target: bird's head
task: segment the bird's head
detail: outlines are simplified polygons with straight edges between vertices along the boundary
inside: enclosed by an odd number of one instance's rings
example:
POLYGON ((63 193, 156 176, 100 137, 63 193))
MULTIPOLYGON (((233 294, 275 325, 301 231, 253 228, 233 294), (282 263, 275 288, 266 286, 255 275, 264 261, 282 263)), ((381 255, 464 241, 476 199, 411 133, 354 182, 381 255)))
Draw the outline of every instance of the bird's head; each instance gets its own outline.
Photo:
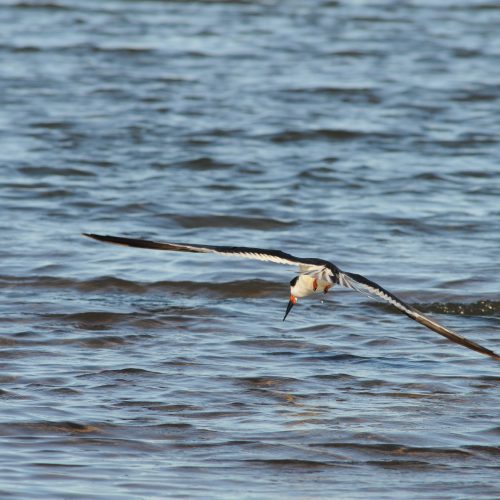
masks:
POLYGON ((290 281, 290 299, 287 306, 283 321, 285 321, 285 320, 292 308, 297 302, 297 297, 295 293, 294 294, 295 290, 299 277, 297 276, 290 281))

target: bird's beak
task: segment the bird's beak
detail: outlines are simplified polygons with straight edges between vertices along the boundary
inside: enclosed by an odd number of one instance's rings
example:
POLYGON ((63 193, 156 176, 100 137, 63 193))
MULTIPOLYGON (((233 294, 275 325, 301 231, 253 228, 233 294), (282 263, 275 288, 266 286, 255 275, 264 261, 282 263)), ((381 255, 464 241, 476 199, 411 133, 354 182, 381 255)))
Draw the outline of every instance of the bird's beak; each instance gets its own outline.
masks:
POLYGON ((288 303, 286 311, 284 316, 283 320, 284 322, 286 318, 294 305, 297 301, 297 299, 294 295, 290 295, 290 300, 288 303))

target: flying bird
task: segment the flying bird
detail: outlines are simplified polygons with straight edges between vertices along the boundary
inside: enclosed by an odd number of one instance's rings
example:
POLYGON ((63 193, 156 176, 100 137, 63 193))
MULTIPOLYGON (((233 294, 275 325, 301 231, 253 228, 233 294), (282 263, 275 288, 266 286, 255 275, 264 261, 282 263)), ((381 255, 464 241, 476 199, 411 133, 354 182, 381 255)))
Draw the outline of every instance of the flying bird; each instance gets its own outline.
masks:
POLYGON ((279 250, 264 249, 247 247, 205 245, 169 242, 160 242, 115 236, 83 233, 83 235, 99 241, 132 247, 168 251, 173 251, 199 253, 210 253, 266 261, 281 264, 298 266, 300 273, 290 281, 290 297, 283 320, 284 321, 299 298, 303 298, 316 293, 327 293, 333 286, 337 285, 356 290, 372 297, 384 300, 412 319, 452 341, 470 349, 491 357, 496 360, 500 360, 500 356, 493 351, 450 330, 436 321, 428 317, 376 283, 358 274, 343 271, 334 264, 326 260, 314 258, 300 258, 279 250))

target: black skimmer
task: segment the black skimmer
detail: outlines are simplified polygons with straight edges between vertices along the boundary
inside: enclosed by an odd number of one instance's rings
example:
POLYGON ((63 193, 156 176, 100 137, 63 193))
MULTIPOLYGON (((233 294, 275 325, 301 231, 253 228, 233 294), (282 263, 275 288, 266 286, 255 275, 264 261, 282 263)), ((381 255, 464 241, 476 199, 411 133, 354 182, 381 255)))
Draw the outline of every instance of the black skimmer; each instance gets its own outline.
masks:
POLYGON ((358 274, 343 271, 329 261, 313 258, 300 258, 279 250, 275 250, 245 247, 207 245, 168 242, 161 242, 114 236, 83 233, 83 235, 99 241, 132 247, 158 250, 201 253, 210 253, 245 258, 254 259, 288 265, 298 265, 300 273, 290 281, 290 297, 283 320, 284 321, 298 299, 316 293, 327 293, 332 286, 339 285, 356 290, 372 297, 382 299, 389 303, 412 319, 452 341, 470 349, 500 361, 500 356, 491 350, 480 345, 450 330, 406 303, 376 283, 358 274))

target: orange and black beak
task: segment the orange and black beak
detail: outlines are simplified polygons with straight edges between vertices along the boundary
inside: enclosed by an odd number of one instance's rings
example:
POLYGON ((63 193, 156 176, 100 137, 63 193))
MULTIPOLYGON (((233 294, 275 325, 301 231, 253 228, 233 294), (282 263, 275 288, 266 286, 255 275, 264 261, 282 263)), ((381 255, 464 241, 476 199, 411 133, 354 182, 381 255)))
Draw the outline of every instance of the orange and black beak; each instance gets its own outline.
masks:
POLYGON ((286 311, 284 316, 283 320, 284 322, 286 318, 294 305, 297 301, 297 299, 294 295, 290 295, 290 300, 288 303, 286 311))

